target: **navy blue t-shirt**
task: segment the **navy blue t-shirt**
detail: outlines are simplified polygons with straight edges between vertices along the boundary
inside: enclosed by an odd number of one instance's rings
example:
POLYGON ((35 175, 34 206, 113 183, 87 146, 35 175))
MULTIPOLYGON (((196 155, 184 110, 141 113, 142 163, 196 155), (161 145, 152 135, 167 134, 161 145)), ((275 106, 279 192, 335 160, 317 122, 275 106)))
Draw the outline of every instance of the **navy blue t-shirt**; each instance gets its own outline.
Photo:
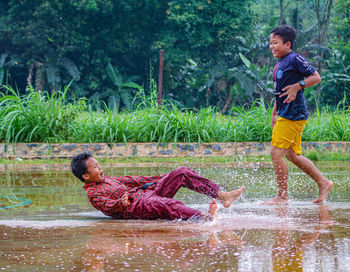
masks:
POLYGON ((299 90, 295 100, 289 103, 282 103, 288 96, 278 97, 285 91, 281 91, 285 86, 297 83, 310 75, 315 73, 315 68, 302 56, 291 51, 288 55, 279 60, 275 67, 273 75, 274 87, 274 92, 277 104, 277 115, 287 119, 294 120, 307 120, 308 116, 308 111, 305 99, 303 90, 299 90))

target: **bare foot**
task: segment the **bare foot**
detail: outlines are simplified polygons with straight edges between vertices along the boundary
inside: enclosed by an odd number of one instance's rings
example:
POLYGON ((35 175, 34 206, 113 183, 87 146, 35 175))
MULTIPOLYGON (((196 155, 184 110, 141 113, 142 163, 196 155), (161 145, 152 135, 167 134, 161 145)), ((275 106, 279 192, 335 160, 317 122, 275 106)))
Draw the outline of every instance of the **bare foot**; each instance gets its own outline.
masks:
POLYGON ((219 191, 218 198, 225 208, 229 208, 233 202, 234 201, 241 195, 245 187, 243 185, 241 188, 233 191, 227 192, 225 192, 219 191))
POLYGON ((211 217, 215 217, 217 208, 218 208, 216 201, 216 199, 214 199, 210 202, 209 206, 209 210, 208 213, 211 217))
POLYGON ((288 205, 289 201, 289 199, 287 198, 283 198, 279 196, 276 196, 276 197, 266 201, 261 204, 264 205, 288 205))
POLYGON ((327 181, 324 185, 319 188, 319 197, 314 200, 313 199, 313 203, 320 203, 326 200, 327 197, 333 185, 333 182, 328 180, 327 181))

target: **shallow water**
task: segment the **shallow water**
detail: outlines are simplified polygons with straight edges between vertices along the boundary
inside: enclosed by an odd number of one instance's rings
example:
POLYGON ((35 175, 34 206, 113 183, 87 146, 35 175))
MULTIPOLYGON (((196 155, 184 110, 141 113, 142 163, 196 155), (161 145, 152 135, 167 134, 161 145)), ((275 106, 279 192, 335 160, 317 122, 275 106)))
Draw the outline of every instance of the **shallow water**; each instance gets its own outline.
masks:
MULTIPOLYGON (((126 220, 114 220, 106 217, 91 207, 86 198, 81 182, 74 178, 66 165, 0 165, 0 267, 0 271, 266 271, 350 271, 350 163, 323 163, 317 165, 326 176, 335 182, 326 204, 314 206, 311 201, 317 194, 317 187, 309 178, 296 169, 291 168, 289 187, 292 200, 288 206, 269 207, 260 205, 262 201, 274 195, 276 191, 272 168, 269 164, 255 163, 242 163, 234 165, 197 165, 191 166, 202 175, 213 180, 226 189, 237 188, 245 184, 246 189, 242 197, 228 209, 219 206, 217 218, 211 222, 205 222, 126 220)), ((177 165, 139 167, 140 165, 110 165, 104 165, 105 175, 157 175, 174 169, 177 165)), ((207 210, 209 199, 183 189, 175 197, 188 205, 201 210, 207 210)))

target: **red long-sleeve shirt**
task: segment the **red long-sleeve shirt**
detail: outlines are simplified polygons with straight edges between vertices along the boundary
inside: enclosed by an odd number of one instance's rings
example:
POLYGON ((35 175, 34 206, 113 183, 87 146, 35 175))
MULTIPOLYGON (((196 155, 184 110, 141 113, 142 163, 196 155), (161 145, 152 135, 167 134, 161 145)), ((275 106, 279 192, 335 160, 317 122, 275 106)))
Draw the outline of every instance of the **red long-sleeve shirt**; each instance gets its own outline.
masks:
MULTIPOLYGON (((151 183, 159 181, 159 180, 166 175, 161 175, 157 176, 152 176, 148 177, 142 176, 129 176, 113 177, 105 176, 103 181, 99 182, 95 182, 86 184, 82 187, 86 190, 87 196, 92 206, 104 213, 106 215, 111 216, 117 218, 128 218, 128 215, 130 206, 124 207, 121 201, 121 198, 124 193, 128 192, 130 202, 132 203, 133 200, 138 199, 144 194, 145 190, 140 188, 142 186, 147 183, 151 183)), ((147 189, 154 189, 155 184, 151 184, 147 189)))

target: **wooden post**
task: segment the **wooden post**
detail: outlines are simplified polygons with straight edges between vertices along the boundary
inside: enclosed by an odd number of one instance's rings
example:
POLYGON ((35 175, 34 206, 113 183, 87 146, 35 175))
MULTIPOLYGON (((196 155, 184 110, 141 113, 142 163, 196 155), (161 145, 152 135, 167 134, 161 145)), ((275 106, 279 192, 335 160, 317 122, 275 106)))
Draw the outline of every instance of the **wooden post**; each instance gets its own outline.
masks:
POLYGON ((160 112, 162 99, 162 95, 163 81, 163 71, 164 55, 164 51, 162 48, 160 51, 160 55, 159 72, 158 89, 158 112, 160 112))

